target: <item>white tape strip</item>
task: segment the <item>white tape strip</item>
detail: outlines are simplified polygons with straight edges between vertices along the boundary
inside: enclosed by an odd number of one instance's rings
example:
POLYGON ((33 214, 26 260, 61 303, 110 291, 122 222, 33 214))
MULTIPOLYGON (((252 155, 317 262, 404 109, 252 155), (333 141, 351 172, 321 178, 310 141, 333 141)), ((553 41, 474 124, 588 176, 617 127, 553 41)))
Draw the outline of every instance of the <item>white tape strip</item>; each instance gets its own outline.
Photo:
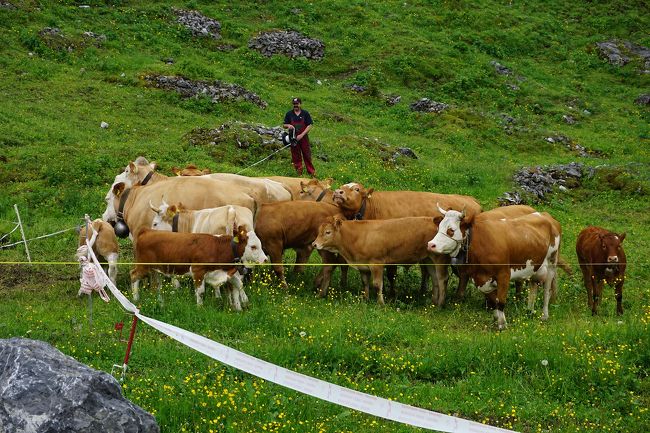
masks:
MULTIPOLYGON (((513 431, 487 425, 411 406, 360 392, 295 372, 257 358, 183 329, 140 314, 139 310, 119 291, 107 277, 107 285, 115 297, 125 308, 147 324, 181 343, 225 364, 266 380, 314 397, 362 412, 409 425, 437 431, 457 433, 514 433, 513 431)), ((98 265, 100 264, 90 248, 92 260, 98 265)))

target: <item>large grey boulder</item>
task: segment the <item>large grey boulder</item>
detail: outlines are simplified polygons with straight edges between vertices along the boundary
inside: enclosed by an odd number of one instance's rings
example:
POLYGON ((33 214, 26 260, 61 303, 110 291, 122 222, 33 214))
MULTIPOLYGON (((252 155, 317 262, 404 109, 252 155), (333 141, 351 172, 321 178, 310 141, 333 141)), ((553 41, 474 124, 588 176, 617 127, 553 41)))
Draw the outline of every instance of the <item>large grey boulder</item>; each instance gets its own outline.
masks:
POLYGON ((0 430, 4 433, 53 433, 57 432, 76 433, 100 432, 115 433, 158 433, 159 429, 153 416, 123 397, 119 383, 109 374, 94 370, 80 363, 44 342, 20 338, 0 339, 0 430))
POLYGON ((263 33, 251 39, 248 44, 249 48, 256 50, 265 56, 270 57, 275 54, 279 54, 287 56, 291 58, 303 57, 314 60, 319 60, 323 59, 325 46, 323 42, 317 39, 313 39, 295 31, 273 31, 263 33))

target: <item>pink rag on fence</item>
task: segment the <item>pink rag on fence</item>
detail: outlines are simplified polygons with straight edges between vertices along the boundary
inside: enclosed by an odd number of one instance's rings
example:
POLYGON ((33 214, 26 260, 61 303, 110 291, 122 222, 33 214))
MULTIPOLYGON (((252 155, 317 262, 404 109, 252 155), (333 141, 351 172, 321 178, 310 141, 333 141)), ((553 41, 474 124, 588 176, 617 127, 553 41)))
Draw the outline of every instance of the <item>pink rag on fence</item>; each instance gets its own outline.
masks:
POLYGON ((80 289, 78 293, 79 296, 83 294, 91 294, 93 290, 98 292, 102 300, 108 303, 110 299, 103 287, 106 285, 103 270, 99 269, 94 263, 88 261, 87 257, 81 253, 78 257, 81 267, 80 289))

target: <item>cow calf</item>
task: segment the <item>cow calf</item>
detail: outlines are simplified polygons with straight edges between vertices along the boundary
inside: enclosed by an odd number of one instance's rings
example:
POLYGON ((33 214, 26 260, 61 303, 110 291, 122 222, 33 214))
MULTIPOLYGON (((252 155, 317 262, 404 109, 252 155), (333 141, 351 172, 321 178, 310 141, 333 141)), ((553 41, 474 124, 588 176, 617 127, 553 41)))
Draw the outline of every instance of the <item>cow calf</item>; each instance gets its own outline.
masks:
POLYGON ((623 315, 622 296, 626 265, 626 256, 622 245, 627 233, 617 234, 600 227, 590 226, 581 231, 577 239, 576 248, 578 259, 587 293, 588 304, 592 311, 592 315, 596 315, 601 299, 603 287, 605 282, 614 287, 617 304, 617 315, 623 315))
MULTIPOLYGON (((116 284, 117 272, 117 264, 119 252, 119 248, 113 227, 108 223, 99 219, 97 219, 91 222, 92 228, 98 233, 95 242, 92 247, 93 251, 99 260, 104 259, 108 264, 108 275, 113 284, 116 284)), ((82 226, 79 235, 78 246, 86 245, 86 239, 91 239, 92 229, 89 233, 86 226, 82 226)))

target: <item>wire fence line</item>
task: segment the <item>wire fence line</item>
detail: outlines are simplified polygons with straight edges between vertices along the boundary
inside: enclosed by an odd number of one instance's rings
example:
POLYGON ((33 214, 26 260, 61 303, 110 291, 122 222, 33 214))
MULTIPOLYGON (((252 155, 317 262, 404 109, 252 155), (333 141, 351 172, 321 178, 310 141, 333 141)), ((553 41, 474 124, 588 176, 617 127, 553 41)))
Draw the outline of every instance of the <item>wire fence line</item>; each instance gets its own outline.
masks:
MULTIPOLYGON (((75 230, 78 228, 76 227, 71 227, 73 228, 69 228, 58 231, 53 233, 47 234, 33 238, 23 241, 13 242, 15 243, 0 246, 0 249, 4 249, 21 244, 32 241, 45 238, 51 237, 68 231, 75 230)), ((35 263, 37 262, 33 262, 31 263, 35 263)))

